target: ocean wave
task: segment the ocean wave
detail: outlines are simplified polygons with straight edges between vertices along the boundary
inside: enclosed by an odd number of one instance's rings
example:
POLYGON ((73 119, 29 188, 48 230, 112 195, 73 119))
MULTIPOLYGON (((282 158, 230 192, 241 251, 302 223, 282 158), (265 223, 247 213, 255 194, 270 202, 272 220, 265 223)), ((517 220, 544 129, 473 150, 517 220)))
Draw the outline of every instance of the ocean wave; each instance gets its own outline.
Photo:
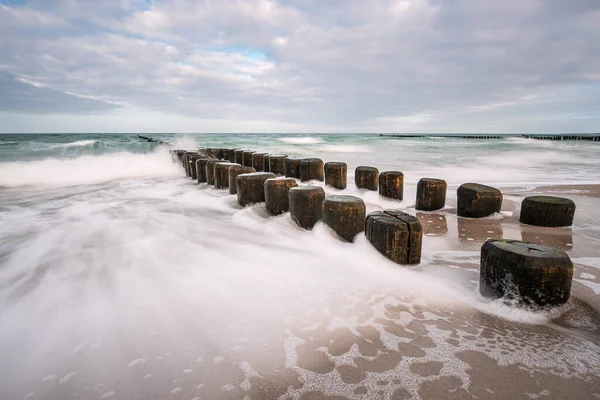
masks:
POLYGON ((43 186, 66 186, 102 183, 122 179, 153 177, 177 177, 182 173, 176 164, 172 163, 171 158, 165 150, 160 150, 147 154, 139 154, 124 152, 100 155, 83 155, 76 158, 68 159, 48 158, 43 160, 23 162, 8 162, 0 163, 0 186, 13 187, 34 185, 43 186))
POLYGON ((59 144, 53 147, 59 148, 80 147, 90 147, 95 145, 95 144, 101 142, 98 140, 83 140, 79 141, 71 142, 69 143, 59 144))
POLYGON ((290 137, 287 137, 283 138, 278 138, 277 140, 290 144, 318 144, 323 142, 323 140, 319 138, 311 137, 296 137, 288 138, 290 137))

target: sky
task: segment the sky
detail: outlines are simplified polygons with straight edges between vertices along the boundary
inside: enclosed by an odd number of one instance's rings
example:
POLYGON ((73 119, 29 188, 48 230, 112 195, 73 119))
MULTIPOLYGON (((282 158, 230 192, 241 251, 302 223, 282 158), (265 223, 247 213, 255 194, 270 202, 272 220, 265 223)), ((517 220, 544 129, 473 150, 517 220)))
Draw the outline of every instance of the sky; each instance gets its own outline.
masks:
POLYGON ((0 0, 0 133, 21 132, 421 132, 477 133, 564 132, 600 132, 600 0, 287 0, 0 0))

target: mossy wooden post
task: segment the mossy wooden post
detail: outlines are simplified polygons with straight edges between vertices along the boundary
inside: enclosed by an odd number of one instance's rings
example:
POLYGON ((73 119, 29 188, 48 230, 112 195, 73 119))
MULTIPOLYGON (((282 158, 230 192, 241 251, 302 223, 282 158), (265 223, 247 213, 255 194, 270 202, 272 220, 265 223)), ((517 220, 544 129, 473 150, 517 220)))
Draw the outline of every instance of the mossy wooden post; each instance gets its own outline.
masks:
POLYGON ((395 263, 403 265, 420 264, 421 256, 423 230, 418 218, 400 211, 392 210, 372 212, 367 216, 365 224, 365 233, 367 238, 376 249, 383 255, 395 263))
POLYGON ((242 149, 236 149, 234 152, 234 162, 239 164, 242 165, 243 165, 243 152, 246 150, 242 149))
POLYGON ((243 206, 266 201, 265 200, 264 182, 268 179, 275 178, 274 174, 267 172, 255 172, 253 173, 249 173, 237 175, 236 180, 237 195, 238 203, 243 206))
POLYGON ((318 158, 305 158, 300 160, 299 165, 299 173, 301 181, 308 181, 313 180, 324 181, 324 164, 322 160, 318 158))
POLYGON ((286 158, 286 177, 296 178, 298 179, 300 178, 299 167, 300 159, 296 158, 288 158, 290 157, 286 158))
POLYGON ((223 161, 215 164, 215 178, 214 183, 216 189, 227 189, 229 186, 229 168, 232 166, 239 166, 239 164, 231 163, 227 161, 223 161))
POLYGON ((417 189, 416 203, 415 207, 417 210, 430 211, 438 210, 445 207, 447 184, 444 180, 431 178, 423 178, 418 182, 417 189))
POLYGON ((316 223, 322 218, 322 203, 325 198, 325 193, 322 187, 316 186, 299 186, 290 189, 289 194, 289 205, 290 215, 293 221, 299 226, 305 229, 312 229, 316 223))
POLYGON ((283 155, 270 155, 269 160, 269 171, 277 176, 285 176, 286 172, 286 160, 287 156, 283 155))
POLYGON ((384 171, 379 176, 379 194, 385 197, 399 200, 403 200, 404 178, 403 172, 398 171, 384 171))
POLYGON ((265 207, 270 214, 278 215, 288 211, 289 209, 289 196, 288 194, 290 189, 298 186, 294 178, 276 178, 266 180, 264 185, 265 197, 265 207))
POLYGON ((477 218, 485 217, 495 213, 500 212, 503 198, 502 193, 496 188, 475 183, 467 183, 460 186, 457 190, 457 215, 462 217, 477 218))
POLYGON ((214 158, 210 158, 212 159, 207 160, 205 169, 206 179, 208 185, 214 185, 214 179, 215 167, 214 167, 216 163, 220 162, 220 160, 214 158))
POLYGON ((257 171, 262 172, 264 167, 264 158, 267 153, 254 153, 252 156, 252 167, 257 171))
POLYGON ((237 188, 235 179, 238 175, 256 172, 255 168, 243 166, 236 164, 229 167, 228 172, 228 179, 229 193, 233 195, 237 194, 237 188))
POLYGON ((569 298, 573 274, 573 265, 568 255, 562 250, 542 245, 512 240, 489 239, 481 247, 480 292, 484 297, 499 298, 503 297, 512 298, 526 304, 535 304, 540 306, 565 304, 569 298))
POLYGON ((324 164, 325 184, 333 187, 337 189, 346 189, 347 185, 347 164, 343 162, 328 162, 324 164))
POLYGON ((266 172, 270 172, 270 154, 265 154, 264 158, 263 159, 263 171, 266 172))
POLYGON ((355 183, 357 188, 361 189, 365 189, 373 191, 377 191, 378 189, 379 170, 377 168, 368 166, 358 166, 355 170, 355 183))
POLYGON ((322 204, 322 216, 323 222, 331 228, 342 238, 351 243, 357 234, 363 231, 365 226, 366 208, 365 204, 362 199, 352 196, 338 195, 336 196, 329 196, 325 198, 322 204))
POLYGON ((197 181, 199 183, 205 183, 206 181, 206 173, 205 171, 206 163, 209 159, 208 157, 202 156, 201 157, 197 159, 195 164, 197 181))
POLYGON ((246 150, 244 151, 243 152, 243 163, 242 165, 246 166, 253 167, 252 158, 252 157, 255 152, 255 151, 250 150, 246 150))
POLYGON ((551 227, 558 227, 571 226, 573 222, 576 207, 573 201, 566 198, 546 196, 531 196, 526 198, 522 201, 520 215, 520 222, 525 224, 538 226, 551 227))

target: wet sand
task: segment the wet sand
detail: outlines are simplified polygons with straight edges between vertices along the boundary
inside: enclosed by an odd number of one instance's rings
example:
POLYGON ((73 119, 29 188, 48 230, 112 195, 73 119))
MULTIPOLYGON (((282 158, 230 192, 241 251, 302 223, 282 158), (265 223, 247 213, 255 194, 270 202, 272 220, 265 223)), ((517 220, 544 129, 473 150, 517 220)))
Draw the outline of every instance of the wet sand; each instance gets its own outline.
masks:
MULTIPOLYGON (((173 326, 150 331, 134 325, 96 341, 87 342, 69 351, 67 342, 52 355, 64 365, 62 371, 49 376, 44 365, 38 365, 3 398, 78 399, 428 399, 600 399, 600 232, 596 228, 600 219, 600 185, 541 187, 525 191, 502 189, 505 196, 501 217, 476 220, 455 217, 455 199, 449 199, 448 207, 438 212, 416 213, 424 229, 423 264, 410 270, 433 279, 451 273, 465 289, 465 298, 446 297, 433 282, 428 294, 405 283, 399 288, 392 282, 384 286, 366 275, 359 285, 343 276, 315 276, 328 282, 327 292, 314 292, 310 280, 283 285, 277 273, 251 282, 232 279, 231 285, 250 285, 250 296, 264 301, 261 317, 255 318, 252 309, 238 309, 224 320, 206 314, 201 320, 187 309, 170 309, 173 326), (479 248, 487 238, 506 238, 532 241, 561 248, 569 253, 575 265, 573 291, 568 305, 539 315, 522 312, 498 301, 482 309, 473 299, 477 296, 479 248), (576 201, 577 209, 574 228, 540 228, 518 224, 521 198, 534 194, 564 195, 576 201)), ((360 237, 355 245, 370 251, 365 240, 360 237)), ((215 315, 223 312, 214 304, 215 315)))

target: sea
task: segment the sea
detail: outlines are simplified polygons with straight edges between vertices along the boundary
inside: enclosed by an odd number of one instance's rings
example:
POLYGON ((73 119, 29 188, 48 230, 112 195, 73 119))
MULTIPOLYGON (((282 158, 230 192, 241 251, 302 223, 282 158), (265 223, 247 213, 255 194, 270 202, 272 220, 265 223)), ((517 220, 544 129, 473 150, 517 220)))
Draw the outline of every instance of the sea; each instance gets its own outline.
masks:
POLYGON ((550 141, 508 137, 500 139, 402 138, 368 134, 143 134, 170 145, 146 142, 134 134, 0 134, 0 399, 241 399, 600 398, 600 175, 600 142, 550 141), (401 267, 381 256, 360 233, 352 243, 345 242, 321 222, 309 231, 298 228, 287 214, 269 216, 262 203, 242 208, 234 195, 190 180, 168 151, 203 147, 245 148, 293 157, 312 157, 348 163, 348 189, 324 188, 327 194, 346 194, 363 198, 368 212, 396 208, 418 216, 424 228, 422 263, 416 267, 401 267), (550 244, 567 252, 575 265, 573 293, 567 305, 550 309, 529 309, 504 299, 490 300, 479 296, 479 248, 491 236, 550 244), (517 222, 521 199, 536 192, 572 198, 578 206, 573 227, 528 229, 517 222), (456 188, 469 181, 501 188, 505 202, 501 212, 477 222, 456 218, 456 188), (403 172, 405 179, 404 201, 388 199, 354 185, 354 168, 363 165, 403 172), (445 179, 448 184, 447 207, 437 212, 419 213, 414 209, 417 182, 424 177, 445 179))

